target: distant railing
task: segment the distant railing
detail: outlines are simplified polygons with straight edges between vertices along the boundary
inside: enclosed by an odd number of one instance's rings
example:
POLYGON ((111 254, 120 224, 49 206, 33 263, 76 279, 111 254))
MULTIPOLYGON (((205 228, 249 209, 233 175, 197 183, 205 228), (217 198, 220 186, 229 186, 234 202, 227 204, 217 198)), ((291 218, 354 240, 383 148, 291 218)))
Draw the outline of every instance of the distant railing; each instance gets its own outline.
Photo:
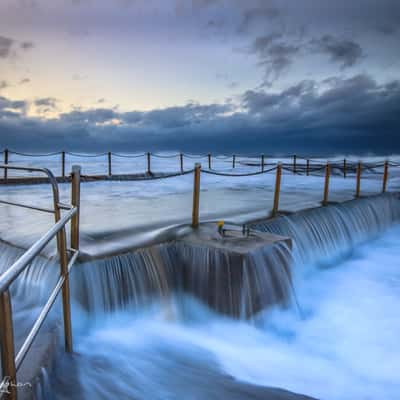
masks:
MULTIPOLYGON (((314 173, 325 169, 325 161, 321 162, 324 157, 303 157, 296 155, 288 155, 278 157, 264 154, 258 155, 241 155, 242 161, 240 161, 238 155, 212 155, 211 153, 194 155, 185 153, 163 154, 147 152, 135 154, 125 154, 113 152, 91 153, 79 153, 64 151, 45 153, 25 153, 4 149, 3 154, 4 164, 8 164, 13 161, 11 156, 14 155, 25 157, 39 158, 56 156, 60 156, 60 177, 65 178, 67 156, 89 159, 101 157, 106 157, 106 169, 102 175, 90 175, 93 176, 111 177, 115 175, 113 172, 114 166, 113 162, 115 158, 132 159, 143 158, 143 162, 144 172, 149 176, 153 175, 153 162, 155 158, 164 159, 177 159, 177 171, 185 173, 184 162, 185 158, 189 160, 198 160, 202 159, 207 160, 208 170, 215 170, 216 161, 222 161, 230 164, 232 169, 237 168, 238 164, 242 166, 258 167, 262 173, 267 168, 275 165, 275 162, 268 162, 268 160, 277 159, 291 159, 291 162, 282 163, 282 168, 295 174, 300 174, 311 175, 314 173)), ((350 172, 356 172, 358 163, 343 159, 342 161, 330 162, 332 172, 339 171, 345 179, 350 172)), ((364 165, 364 168, 374 168, 383 166, 382 162, 379 163, 364 165)), ((3 178, 6 182, 9 178, 7 168, 5 169, 3 178)), ((129 175, 126 173, 120 175, 129 175)))
MULTIPOLYGON (((202 173, 212 175, 228 177, 248 177, 257 175, 266 174, 276 171, 275 184, 272 209, 269 217, 276 217, 279 213, 279 205, 281 189, 281 178, 283 170, 292 171, 297 174, 301 174, 297 168, 292 170, 286 165, 278 162, 274 167, 257 172, 234 174, 223 172, 219 172, 208 169, 209 170, 202 170, 201 164, 197 163, 195 165, 195 171, 193 195, 192 227, 196 228, 199 224, 200 194, 200 174, 202 173)), ((328 162, 325 165, 314 168, 310 168, 308 164, 306 172, 307 176, 312 171, 320 171, 324 170, 324 184, 321 205, 324 206, 329 205, 330 183, 331 168, 335 165, 328 162)), ((363 166, 362 162, 358 162, 356 169, 356 182, 354 196, 356 199, 361 197, 361 177, 363 168, 367 169, 371 169, 370 165, 363 166)), ((382 178, 382 188, 381 193, 385 193, 387 190, 387 186, 390 162, 386 161, 382 164, 378 164, 384 168, 382 178)), ((400 166, 399 164, 393 164, 393 166, 400 166)))
POLYGON ((39 172, 45 174, 49 180, 52 188, 53 198, 53 209, 34 206, 26 204, 0 200, 0 204, 6 204, 54 214, 55 224, 16 261, 0 275, 0 333, 2 377, 0 385, 0 398, 4 397, 10 400, 17 400, 17 373, 32 344, 56 299, 60 291, 62 292, 65 346, 67 352, 72 352, 73 345, 72 340, 72 335, 70 301, 69 273, 79 254, 80 167, 73 167, 72 178, 71 205, 60 202, 58 184, 53 174, 47 169, 8 165, 0 165, 0 169, 34 172, 39 172), (57 238, 57 247, 60 266, 60 275, 56 285, 21 347, 15 357, 13 318, 11 303, 10 286, 40 253, 53 238, 57 238), (65 225, 71 221, 71 246, 67 248, 65 225), (62 216, 62 210, 67 211, 62 216))

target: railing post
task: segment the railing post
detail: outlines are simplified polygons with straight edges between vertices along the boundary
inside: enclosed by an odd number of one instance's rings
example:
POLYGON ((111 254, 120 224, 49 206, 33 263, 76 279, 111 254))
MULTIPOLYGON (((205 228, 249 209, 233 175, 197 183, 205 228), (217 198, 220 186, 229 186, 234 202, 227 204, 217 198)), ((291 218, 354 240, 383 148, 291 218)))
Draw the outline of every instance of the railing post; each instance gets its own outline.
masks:
POLYGON ((147 173, 149 174, 153 173, 151 171, 151 153, 149 152, 147 152, 147 173))
POLYGON ((183 156, 182 152, 181 154, 180 152, 180 169, 182 174, 184 171, 183 156))
POLYGON ((264 158, 265 158, 264 154, 262 155, 261 156, 261 170, 263 173, 264 169, 264 158))
POLYGON ((80 183, 81 167, 77 165, 72 166, 71 187, 71 204, 75 207, 77 207, 77 213, 72 217, 71 222, 71 247, 76 250, 79 250, 79 235, 80 213, 80 183))
POLYGON ((65 151, 62 151, 62 176, 64 179, 65 175, 65 151))
POLYGON ((4 388, 9 395, 5 397, 9 400, 16 400, 17 396, 15 354, 13 328, 12 313, 12 309, 9 290, 8 289, 0 294, 0 327, 1 325, 0 334, 1 353, 2 367, 2 378, 8 377, 7 384, 10 384, 4 388))
POLYGON ((108 176, 112 176, 112 153, 110 152, 108 152, 108 176))
POLYGON ((276 216, 278 213, 279 205, 280 191, 281 181, 282 167, 280 163, 278 163, 276 170, 275 190, 274 195, 274 201, 273 205, 272 216, 276 216))
POLYGON ((212 170, 211 169, 211 154, 208 154, 208 169, 212 170))
MULTIPOLYGON (((9 158, 9 151, 10 150, 6 149, 4 151, 4 164, 8 164, 9 158)), ((8 170, 6 167, 4 170, 4 180, 7 180, 8 178, 8 170)))
POLYGON ((232 158, 232 167, 234 170, 236 163, 236 155, 233 155, 232 158))
POLYGON ((296 174, 297 172, 297 156, 295 155, 293 155, 293 173, 296 174))
MULTIPOLYGON (((71 319, 70 294, 68 262, 66 238, 65 226, 57 234, 57 246, 60 264, 61 275, 64 277, 64 282, 62 288, 63 321, 64 323, 64 334, 65 348, 67 352, 72 352, 73 350, 72 332, 71 319)), ((59 205, 55 200, 54 208, 55 214, 55 222, 57 223, 61 217, 61 213, 59 205)))
POLYGON ((355 198, 359 198, 360 197, 361 187, 361 179, 362 165, 360 161, 357 166, 357 172, 356 191, 355 198))
POLYGON ((347 174, 347 163, 345 158, 343 161, 343 177, 346 178, 347 174))
POLYGON ((200 190, 200 182, 201 168, 201 164, 197 163, 195 165, 194 174, 194 178, 193 199, 192 220, 192 226, 193 228, 197 228, 199 224, 199 212, 200 190))
POLYGON ((328 204, 329 198, 329 189, 330 171, 330 166, 328 162, 326 165, 325 171, 325 175, 324 192, 323 199, 322 203, 324 206, 328 204))
POLYGON ((385 193, 387 189, 388 171, 388 165, 389 167, 388 161, 385 161, 384 168, 383 180, 382 193, 385 193))
POLYGON ((310 161, 311 160, 307 159, 306 164, 306 175, 309 176, 310 168, 310 161))

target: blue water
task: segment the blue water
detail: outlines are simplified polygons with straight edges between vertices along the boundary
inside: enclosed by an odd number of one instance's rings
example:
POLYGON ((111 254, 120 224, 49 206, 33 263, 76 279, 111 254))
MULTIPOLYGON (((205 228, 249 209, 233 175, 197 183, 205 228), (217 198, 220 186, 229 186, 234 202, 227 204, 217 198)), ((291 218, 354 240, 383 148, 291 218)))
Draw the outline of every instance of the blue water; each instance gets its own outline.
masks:
POLYGON ((398 305, 400 300, 400 226, 396 225, 384 233, 355 248, 340 259, 325 260, 321 263, 297 265, 295 284, 298 305, 285 310, 274 308, 266 311, 251 323, 217 316, 189 297, 179 301, 174 297, 141 309, 127 309, 94 317, 74 308, 76 355, 72 361, 64 357, 51 383, 59 395, 55 398, 104 399, 175 399, 230 398, 229 386, 221 383, 220 374, 228 374, 240 381, 263 386, 275 386, 323 399, 341 400, 368 399, 397 399, 400 392, 400 358, 398 305), (74 398, 71 386, 79 385, 81 392, 74 398))

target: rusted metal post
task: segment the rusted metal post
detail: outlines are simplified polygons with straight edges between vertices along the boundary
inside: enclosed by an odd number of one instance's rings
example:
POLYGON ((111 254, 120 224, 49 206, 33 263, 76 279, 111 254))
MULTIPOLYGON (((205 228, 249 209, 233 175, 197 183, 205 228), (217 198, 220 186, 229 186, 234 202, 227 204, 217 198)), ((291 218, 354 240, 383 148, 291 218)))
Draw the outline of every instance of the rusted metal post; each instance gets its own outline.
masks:
POLYGON ((62 167, 61 169, 63 179, 65 176, 65 151, 62 151, 61 156, 62 156, 61 159, 62 167))
MULTIPOLYGON (((8 164, 9 158, 9 151, 10 150, 6 149, 4 151, 4 164, 8 164)), ((6 167, 4 170, 4 180, 7 180, 8 178, 8 170, 6 167)))
POLYGON ((274 195, 274 201, 273 205, 272 216, 276 216, 278 214, 279 206, 280 191, 281 181, 282 167, 280 163, 278 163, 276 170, 275 190, 274 195))
POLYGON ((297 172, 297 156, 295 155, 293 155, 293 173, 296 174, 297 172))
POLYGON ((232 168, 234 169, 236 165, 236 155, 233 155, 232 158, 232 168))
POLYGON ((108 152, 108 176, 112 176, 112 153, 110 152, 108 152))
POLYGON ((180 152, 180 169, 182 174, 184 171, 183 156, 182 152, 181 154, 180 152))
POLYGON ((261 170, 263 173, 264 169, 264 158, 265 158, 264 154, 262 155, 261 156, 261 170))
POLYGON ((306 164, 306 175, 309 176, 310 168, 310 161, 311 160, 307 159, 306 164))
POLYGON ((343 161, 343 177, 346 178, 347 174, 347 163, 345 158, 343 161))
POLYGON ((147 152, 147 172, 148 174, 152 174, 151 169, 151 153, 149 152, 147 152))
POLYGON ((16 374, 15 355, 14 340, 11 302, 9 290, 8 289, 0 294, 0 339, 1 349, 2 371, 2 378, 7 378, 6 395, 6 400, 16 400, 17 398, 16 374))
POLYGON ((77 213, 72 217, 71 222, 71 247, 76 250, 79 250, 79 234, 80 212, 80 183, 81 167, 77 165, 72 166, 71 183, 71 204, 77 208, 77 213))
POLYGON ((199 212, 200 190, 200 182, 201 168, 201 164, 197 163, 195 165, 194 174, 194 178, 193 199, 192 220, 192 226, 193 228, 197 228, 199 224, 199 212))
POLYGON ((385 161, 384 168, 383 180, 382 193, 385 193, 387 189, 388 171, 389 164, 388 161, 385 161))
POLYGON ((360 161, 357 166, 357 172, 356 191, 355 198, 359 198, 360 197, 361 187, 361 179, 362 165, 360 161))
POLYGON ((208 154, 208 168, 211 169, 211 154, 208 154))
POLYGON ((322 205, 327 205, 329 200, 329 189, 330 171, 330 167, 329 163, 326 164, 325 173, 324 194, 323 197, 322 205))
MULTIPOLYGON (((65 278, 62 288, 63 321, 64 323, 64 332, 65 348, 67 352, 72 352, 73 350, 72 332, 71 319, 70 294, 68 262, 67 248, 65 226, 57 234, 57 246, 59 258, 61 274, 65 278)), ((61 211, 56 198, 54 203, 55 219, 56 224, 61 218, 61 211)))

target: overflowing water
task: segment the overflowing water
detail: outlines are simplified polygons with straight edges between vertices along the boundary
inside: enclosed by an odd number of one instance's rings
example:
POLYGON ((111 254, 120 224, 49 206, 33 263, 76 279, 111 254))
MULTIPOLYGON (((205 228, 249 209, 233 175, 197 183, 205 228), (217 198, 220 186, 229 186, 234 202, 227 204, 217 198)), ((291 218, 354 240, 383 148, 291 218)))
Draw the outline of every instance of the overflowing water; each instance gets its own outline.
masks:
MULTIPOLYGON (((71 357, 60 351, 53 368, 42 368, 36 390, 36 399, 195 399, 280 399, 299 398, 271 388, 276 387, 322 399, 397 399, 400 392, 400 349, 397 339, 400 325, 396 311, 400 298, 399 234, 400 208, 398 194, 391 194, 297 213, 251 225, 252 230, 276 233, 293 239, 293 253, 283 244, 277 245, 272 253, 261 249, 238 258, 220 250, 189 246, 180 241, 157 245, 112 257, 90 261, 75 267, 71 275, 75 355, 71 357)), ((192 176, 188 175, 163 181, 85 183, 82 187, 82 242, 87 249, 93 241, 106 249, 113 237, 119 244, 139 232, 149 232, 162 226, 187 223, 190 219, 192 176)), ((266 216, 271 208, 275 175, 271 173, 248 178, 228 178, 202 175, 201 220, 223 217, 240 222, 266 216)), ((53 259, 38 257, 12 286, 16 344, 18 349, 57 278, 59 267, 53 259)), ((53 222, 51 218, 3 206, 0 224, 1 239, 25 246, 44 232, 53 222)), ((320 205, 323 186, 323 176, 297 176, 286 170, 282 179, 281 210, 294 211, 320 205)), ((2 198, 30 203, 34 192, 36 204, 45 207, 51 202, 48 185, 1 188, 2 198)), ((345 180, 338 171, 331 179, 330 201, 350 200, 355 194, 354 170, 345 180)), ((230 162, 221 158, 214 161, 213 168, 238 173, 259 170, 259 164, 243 159, 233 171, 230 162)), ((382 175, 364 173, 361 193, 370 195, 380 192, 382 175)), ((0 271, 12 263, 23 252, 0 242, 0 271)), ((154 163, 154 170, 176 171, 176 159, 165 159, 154 163)), ((61 309, 57 303, 43 330, 60 325, 61 309)), ((130 165, 130 160, 120 159, 114 166, 114 172, 127 172, 127 166, 144 169, 145 165, 130 165)), ((84 164, 84 173, 99 173, 108 166, 94 162, 84 164)), ((393 192, 399 189, 400 179, 396 169, 390 175, 389 189, 393 192)), ((61 184, 62 201, 68 202, 69 187, 61 184)), ((193 161, 186 160, 185 168, 190 168, 193 161)))
POLYGON ((262 231, 274 233, 292 238, 294 242, 294 253, 298 264, 309 264, 321 262, 331 262, 332 257, 342 256, 353 249, 359 243, 374 235, 379 233, 390 227, 393 222, 400 220, 399 194, 387 194, 345 203, 312 209, 299 213, 253 224, 251 228, 262 231))
MULTIPOLYGON (((76 267, 72 275, 75 356, 61 354, 52 371, 42 371, 41 383, 37 387, 37 398, 44 399, 239 399, 292 398, 289 393, 267 388, 277 387, 321 399, 344 400, 384 398, 390 400, 399 398, 400 382, 398 376, 400 353, 398 338, 400 324, 397 311, 400 298, 400 265, 399 261, 400 201, 396 194, 307 211, 255 225, 251 227, 292 237, 294 261, 289 275, 282 274, 283 269, 266 270, 254 280, 276 299, 282 292, 290 299, 259 311, 251 320, 232 318, 216 312, 202 295, 216 269, 227 263, 224 255, 215 251, 210 257, 206 249, 187 248, 181 243, 156 246, 116 257, 89 262, 76 267)), ((38 286, 38 294, 45 291, 53 264, 42 259, 15 284, 16 298, 24 298, 23 288, 38 286)), ((252 254, 248 272, 239 279, 246 281, 249 271, 266 264, 265 253, 252 254)), ((3 247, 1 262, 8 263, 18 256, 19 250, 7 250, 3 247)), ((234 287, 235 283, 224 280, 225 284, 216 290, 209 289, 212 296, 234 287)), ((28 321, 29 306, 25 304, 20 310, 28 321)), ((248 294, 255 293, 252 286, 241 293, 248 294)))
MULTIPOLYGON (((81 185, 81 240, 86 250, 93 244, 106 237, 109 244, 113 234, 119 237, 115 240, 116 248, 123 241, 166 227, 190 222, 192 209, 193 174, 189 174, 172 178, 150 181, 118 181, 86 182, 81 185)), ((242 222, 266 217, 271 211, 273 203, 275 180, 275 170, 264 174, 252 176, 230 177, 201 174, 200 221, 224 219, 231 222, 242 222)), ((26 247, 41 236, 54 222, 51 215, 4 205, 0 207, 0 238, 26 247)), ((292 212, 319 206, 323 197, 324 179, 322 172, 308 176, 294 174, 289 170, 284 170, 282 178, 280 201, 280 210, 292 212)), ((0 198, 10 202, 17 201, 31 204, 34 198, 35 205, 42 207, 52 207, 51 191, 49 185, 0 185, 0 198)), ((351 170, 345 179, 342 175, 333 175, 330 181, 329 200, 341 202, 354 198, 356 187, 355 173, 351 170)), ((238 174, 260 171, 259 158, 238 158, 238 162, 234 170, 230 160, 215 158, 212 166, 215 170, 238 174)), ((382 165, 372 172, 367 169, 363 171, 361 183, 361 195, 379 194, 382 190, 382 165)), ((121 157, 113 170, 116 173, 131 172, 143 172, 145 161, 121 157)), ((50 166, 55 173, 59 174, 59 157, 52 161, 45 158, 26 158, 13 155, 11 162, 50 166)), ((96 158, 76 158, 72 163, 82 163, 83 174, 104 173, 105 166, 96 158)), ((178 158, 155 159, 154 171, 179 171, 178 158)), ((400 168, 394 166, 389 168, 389 178, 388 187, 389 191, 398 191, 400 187, 400 168)), ((70 184, 60 184, 61 200, 66 203, 70 201, 70 184)), ((192 168, 197 159, 185 159, 185 169, 192 168)), ((376 158, 366 158, 362 161, 366 163, 376 162, 376 158)), ((277 159, 268 159, 268 163, 275 165, 277 159)), ((304 166, 305 160, 298 159, 298 165, 304 166)), ((207 161, 203 159, 203 166, 207 169, 207 161)), ((399 156, 394 156, 392 160, 399 160, 399 156)), ((70 172, 70 163, 65 171, 70 172)))

